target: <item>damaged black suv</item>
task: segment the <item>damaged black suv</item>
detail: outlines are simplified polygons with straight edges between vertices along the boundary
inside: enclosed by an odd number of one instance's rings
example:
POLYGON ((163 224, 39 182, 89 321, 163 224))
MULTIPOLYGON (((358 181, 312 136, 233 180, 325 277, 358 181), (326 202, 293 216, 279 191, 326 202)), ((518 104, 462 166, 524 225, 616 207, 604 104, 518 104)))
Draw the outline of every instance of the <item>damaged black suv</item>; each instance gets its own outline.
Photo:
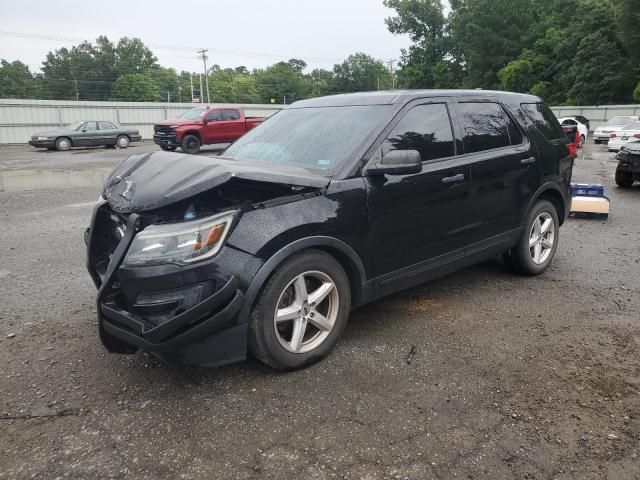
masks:
POLYGON ((344 328, 350 311, 359 305, 499 254, 521 274, 541 274, 552 260, 558 243, 559 228, 569 213, 569 186, 574 158, 563 131, 548 107, 537 97, 502 92, 433 90, 380 92, 340 95, 297 102, 248 133, 216 158, 159 152, 130 156, 118 165, 108 179, 86 234, 88 269, 98 289, 98 323, 101 340, 110 352, 133 353, 140 348, 168 361, 207 366, 245 359, 247 352, 273 367, 286 370, 307 366, 328 354, 344 328))

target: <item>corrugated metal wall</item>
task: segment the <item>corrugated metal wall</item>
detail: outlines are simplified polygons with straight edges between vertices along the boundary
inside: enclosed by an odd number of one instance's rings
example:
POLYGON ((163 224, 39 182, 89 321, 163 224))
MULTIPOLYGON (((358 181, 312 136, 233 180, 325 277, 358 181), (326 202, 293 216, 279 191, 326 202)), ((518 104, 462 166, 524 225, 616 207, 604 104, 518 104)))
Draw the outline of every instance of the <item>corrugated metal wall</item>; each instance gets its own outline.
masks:
MULTIPOLYGON (((80 120, 107 120, 140 130, 144 139, 152 139, 154 122, 169 118, 173 118, 198 104, 182 103, 158 103, 79 101, 22 100, 10 99, 0 99, 0 144, 25 144, 34 133, 53 129, 80 120)), ((238 106, 244 107, 247 116, 268 117, 284 107, 280 105, 247 104, 238 106)))
POLYGON ((606 121, 616 116, 640 116, 640 105, 609 105, 607 106, 573 106, 551 107, 552 110, 558 118, 569 116, 580 115, 585 117, 590 120, 590 127, 592 131, 606 121))

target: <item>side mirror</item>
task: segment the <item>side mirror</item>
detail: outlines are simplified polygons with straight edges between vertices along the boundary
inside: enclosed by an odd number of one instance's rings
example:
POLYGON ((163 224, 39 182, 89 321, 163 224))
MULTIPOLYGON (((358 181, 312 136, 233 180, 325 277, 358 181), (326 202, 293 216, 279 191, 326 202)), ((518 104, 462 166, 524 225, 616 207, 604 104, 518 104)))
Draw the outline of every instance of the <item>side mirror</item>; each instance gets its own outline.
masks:
POLYGON ((371 159, 364 169, 364 175, 379 175, 383 174, 396 175, 414 174, 419 173, 422 169, 422 159, 420 153, 416 150, 392 150, 385 155, 378 161, 376 157, 371 159))

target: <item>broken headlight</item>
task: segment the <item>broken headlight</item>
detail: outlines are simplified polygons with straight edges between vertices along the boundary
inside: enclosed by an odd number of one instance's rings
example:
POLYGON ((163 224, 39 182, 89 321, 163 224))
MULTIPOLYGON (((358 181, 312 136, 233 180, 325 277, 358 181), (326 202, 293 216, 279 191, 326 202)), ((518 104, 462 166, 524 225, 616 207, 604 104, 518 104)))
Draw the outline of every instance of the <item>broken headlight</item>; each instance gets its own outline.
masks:
POLYGON ((123 266, 137 266, 156 265, 170 263, 187 264, 212 257, 219 251, 229 231, 236 212, 230 212, 189 222, 169 224, 151 225, 136 235, 130 246, 123 262, 123 266))

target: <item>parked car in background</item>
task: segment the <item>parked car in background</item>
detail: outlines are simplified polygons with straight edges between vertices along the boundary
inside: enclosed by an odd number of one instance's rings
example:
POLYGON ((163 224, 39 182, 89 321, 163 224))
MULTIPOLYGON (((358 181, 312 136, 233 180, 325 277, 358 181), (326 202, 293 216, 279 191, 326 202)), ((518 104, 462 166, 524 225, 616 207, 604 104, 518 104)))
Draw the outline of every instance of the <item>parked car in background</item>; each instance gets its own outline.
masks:
POLYGON ((509 265, 524 275, 541 275, 551 263, 560 239, 559 230, 570 211, 570 183, 575 152, 550 109, 538 97, 515 93, 472 90, 412 90, 347 94, 299 101, 264 122, 231 145, 220 158, 161 152, 131 156, 118 165, 108 178, 86 233, 88 270, 97 288, 97 316, 100 339, 109 352, 126 353, 145 350, 169 361, 207 366, 242 360, 248 353, 275 368, 288 370, 307 366, 328 355, 343 331, 352 308, 501 254, 509 265))
POLYGON ((31 137, 29 144, 37 148, 46 148, 52 150, 68 150, 72 147, 102 146, 125 148, 129 146, 131 142, 141 141, 141 135, 137 129, 123 128, 109 121, 79 121, 56 130, 38 133, 31 137))
POLYGON ((627 125, 622 129, 612 133, 611 132, 607 146, 609 151, 615 152, 619 151, 622 146, 631 143, 640 142, 640 121, 638 121, 627 125))
POLYGON ((631 187, 635 181, 640 181, 640 142, 632 142, 623 145, 617 155, 618 164, 616 169, 615 180, 618 186, 625 187, 631 187))
POLYGON ((589 131, 587 126, 576 119, 578 117, 563 117, 558 119, 558 120, 562 127, 569 126, 573 126, 577 127, 579 138, 580 145, 584 144, 588 136, 589 131))
POLYGON ((595 129, 593 136, 594 142, 597 144, 609 142, 610 134, 614 132, 622 129, 629 124, 639 120, 639 116, 617 116, 607 121, 595 129))
POLYGON ((585 117, 580 115, 575 115, 577 116, 569 116, 565 118, 572 118, 585 125, 587 125, 586 126, 589 132, 591 130, 590 125, 590 120, 585 117))
POLYGON ((196 107, 184 113, 176 119, 163 120, 154 125, 154 142, 160 146, 163 151, 175 151, 179 146, 184 153, 196 154, 204 144, 231 143, 262 122, 262 118, 245 117, 244 108, 225 106, 215 106, 213 107, 196 107))

